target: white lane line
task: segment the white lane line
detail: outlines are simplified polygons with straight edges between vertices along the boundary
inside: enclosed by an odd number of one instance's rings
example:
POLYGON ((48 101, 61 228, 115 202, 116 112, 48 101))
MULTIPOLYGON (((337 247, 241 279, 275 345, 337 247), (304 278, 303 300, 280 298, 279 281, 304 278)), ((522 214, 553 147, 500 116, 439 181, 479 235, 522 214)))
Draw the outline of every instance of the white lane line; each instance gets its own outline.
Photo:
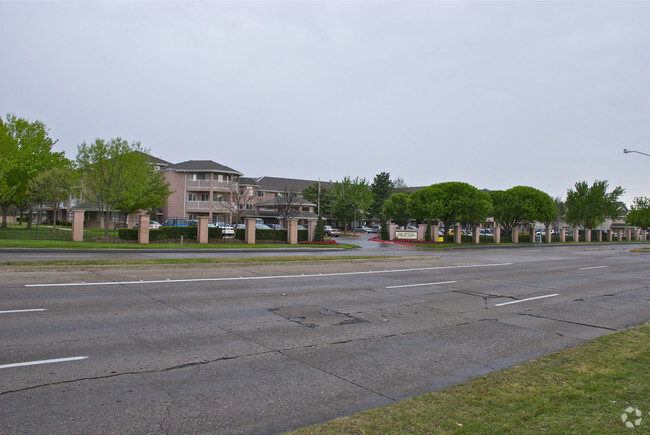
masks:
POLYGON ((589 270, 594 269, 607 268, 610 266, 594 266, 592 267, 588 267, 580 268, 577 270, 589 270))
POLYGON ((14 363, 10 364, 0 365, 0 369, 36 365, 56 363, 61 362, 65 362, 81 360, 89 358, 87 356, 79 356, 75 357, 63 358, 36 361, 32 361, 19 363, 14 363))
POLYGON ((443 282, 423 283, 414 284, 402 285, 389 286, 385 287, 386 289, 403 288, 411 287, 424 286, 437 285, 455 283, 458 281, 445 281, 443 282))
POLYGON ((407 272, 414 271, 441 270, 484 267, 495 267, 511 265, 514 263, 496 263, 492 264, 482 264, 432 267, 385 270, 373 271, 347 272, 310 274, 290 275, 262 276, 243 277, 209 278, 180 279, 174 280, 169 279, 161 280, 152 280, 96 282, 82 282, 42 284, 26 284, 25 287, 55 287, 78 286, 97 286, 116 285, 147 284, 179 283, 200 282, 230 281, 249 280, 282 279, 323 277, 356 275, 407 272))
POLYGON ((545 298, 553 297, 555 296, 559 296, 559 294, 548 294, 550 295, 546 295, 534 297, 518 300, 507 302, 505 303, 495 304, 495 307, 503 306, 511 304, 519 303, 534 300, 545 298))
POLYGON ((89 255, 90 254, 83 255, 85 254, 73 255, 67 255, 61 254, 53 255, 50 254, 46 255, 21 255, 21 258, 52 258, 71 257, 75 258, 82 257, 88 257, 89 255))
POLYGON ((47 311, 47 309, 21 309, 17 310, 10 310, 0 311, 0 314, 19 313, 30 312, 32 312, 47 311))

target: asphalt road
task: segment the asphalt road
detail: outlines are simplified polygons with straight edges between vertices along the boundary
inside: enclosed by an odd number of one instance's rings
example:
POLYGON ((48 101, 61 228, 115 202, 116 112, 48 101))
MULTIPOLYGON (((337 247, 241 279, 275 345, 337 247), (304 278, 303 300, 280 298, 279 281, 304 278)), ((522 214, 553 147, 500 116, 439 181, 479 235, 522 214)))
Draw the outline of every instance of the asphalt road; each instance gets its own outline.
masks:
POLYGON ((650 254, 631 251, 632 244, 608 245, 478 249, 443 251, 438 258, 424 257, 382 261, 227 266, 204 268, 97 269, 3 273, 0 291, 0 433, 276 433, 387 404, 452 384, 650 320, 650 254))

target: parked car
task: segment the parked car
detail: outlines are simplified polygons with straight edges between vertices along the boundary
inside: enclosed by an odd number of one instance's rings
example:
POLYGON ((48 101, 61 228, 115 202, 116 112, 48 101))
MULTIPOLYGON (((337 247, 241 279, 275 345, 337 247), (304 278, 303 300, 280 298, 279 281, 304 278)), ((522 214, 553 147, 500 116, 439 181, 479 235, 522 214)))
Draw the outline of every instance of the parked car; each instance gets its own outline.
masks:
POLYGON ((221 228, 222 234, 223 235, 234 235, 235 233, 235 231, 233 227, 225 223, 217 223, 216 226, 220 228, 221 228))
POLYGON ((198 226, 198 220, 189 219, 191 220, 187 220, 187 225, 190 226, 198 226))
POLYGON ((370 227, 372 233, 379 233, 381 230, 381 226, 378 225, 370 227))
POLYGON ((268 225, 271 229, 278 230, 282 230, 286 229, 285 227, 279 224, 270 224, 268 225))
POLYGON ((341 234, 340 230, 331 226, 324 226, 324 234, 330 237, 337 237, 341 234))
POLYGON ((162 226, 169 227, 184 227, 188 226, 188 223, 186 219, 182 218, 169 218, 164 222, 162 226))
POLYGON ((154 220, 150 220, 149 225, 149 229, 158 229, 162 226, 161 225, 158 221, 154 220))
POLYGON ((479 235, 482 236, 492 236, 494 235, 492 230, 490 229, 480 229, 479 231, 479 235))
POLYGON ((370 228, 366 226, 362 225, 361 226, 357 226, 353 228, 353 232, 361 232, 370 233, 372 232, 370 228))

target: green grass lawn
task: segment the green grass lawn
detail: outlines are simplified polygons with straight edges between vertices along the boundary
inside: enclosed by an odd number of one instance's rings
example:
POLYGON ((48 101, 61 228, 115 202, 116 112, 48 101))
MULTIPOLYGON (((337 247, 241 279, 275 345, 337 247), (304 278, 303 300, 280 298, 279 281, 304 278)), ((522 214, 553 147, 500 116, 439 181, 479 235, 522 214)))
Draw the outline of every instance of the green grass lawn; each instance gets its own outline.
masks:
MULTIPOLYGON (((573 433, 577 434, 650 433, 650 322, 641 326, 595 339, 580 346, 551 354, 514 367, 504 369, 459 385, 404 401, 396 404, 341 418, 325 424, 299 429, 295 434, 323 434, 482 433, 488 434, 513 433, 573 433), (640 410, 642 420, 639 426, 632 428, 625 427, 622 416, 629 407, 640 410)), ((638 419, 634 411, 627 414, 629 421, 638 419)))

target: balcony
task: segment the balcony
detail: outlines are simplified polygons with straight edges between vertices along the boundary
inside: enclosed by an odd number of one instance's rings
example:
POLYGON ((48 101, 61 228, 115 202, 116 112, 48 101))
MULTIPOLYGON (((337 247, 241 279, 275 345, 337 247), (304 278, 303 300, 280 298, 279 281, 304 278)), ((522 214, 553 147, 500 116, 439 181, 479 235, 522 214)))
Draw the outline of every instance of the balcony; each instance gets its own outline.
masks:
POLYGON ((239 186, 238 183, 235 183, 223 181, 219 181, 201 180, 196 181, 190 180, 186 180, 186 189, 191 190, 210 190, 225 191, 238 190, 239 186))
POLYGON ((186 201, 185 206, 186 212, 210 212, 208 211, 217 212, 227 212, 231 210, 230 203, 223 201, 186 201))

